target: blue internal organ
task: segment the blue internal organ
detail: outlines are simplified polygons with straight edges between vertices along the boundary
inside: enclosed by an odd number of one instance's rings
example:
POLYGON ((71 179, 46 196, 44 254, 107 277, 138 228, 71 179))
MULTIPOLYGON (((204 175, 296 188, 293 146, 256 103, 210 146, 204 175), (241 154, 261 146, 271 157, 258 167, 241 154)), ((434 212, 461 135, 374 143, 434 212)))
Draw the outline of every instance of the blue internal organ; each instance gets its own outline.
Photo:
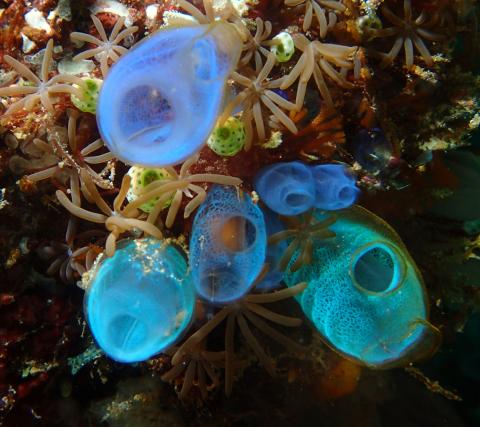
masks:
POLYGON ((194 220, 190 244, 190 261, 194 286, 201 297, 214 304, 228 303, 237 300, 247 293, 261 270, 265 260, 266 248, 266 230, 265 221, 262 213, 247 194, 240 192, 235 187, 221 186, 213 186, 209 192, 207 198, 198 211, 194 220))
POLYGON ((351 206, 356 200, 360 192, 356 185, 356 179, 350 174, 345 166, 337 164, 324 164, 312 167, 312 173, 315 185, 315 201, 314 206, 319 209, 326 210, 334 210, 343 209, 351 206))
POLYGON ((171 245, 152 239, 141 239, 134 241, 130 241, 117 249, 113 257, 105 259, 98 267, 85 298, 86 316, 92 332, 98 344, 109 357, 121 362, 135 362, 145 360, 175 343, 188 327, 193 314, 195 297, 194 290, 187 272, 187 264, 184 257, 171 245))
POLYGON ((309 167, 300 162, 291 162, 287 163, 276 163, 261 170, 255 179, 255 189, 267 206, 273 211, 282 215, 291 216, 297 215, 303 213, 308 210, 313 206, 315 199, 315 191, 313 178, 309 167))

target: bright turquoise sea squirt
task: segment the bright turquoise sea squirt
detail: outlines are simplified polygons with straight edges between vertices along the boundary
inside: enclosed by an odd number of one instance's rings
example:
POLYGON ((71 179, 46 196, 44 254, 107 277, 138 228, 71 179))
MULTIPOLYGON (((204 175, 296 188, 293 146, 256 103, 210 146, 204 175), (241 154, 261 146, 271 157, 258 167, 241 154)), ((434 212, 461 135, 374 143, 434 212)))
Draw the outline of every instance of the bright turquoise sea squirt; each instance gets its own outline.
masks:
POLYGON ((195 301, 195 294, 188 271, 187 262, 184 256, 171 244, 151 238, 124 241, 119 244, 113 257, 103 259, 96 268, 85 296, 85 313, 92 333, 99 345, 108 356, 120 362, 136 362, 146 360, 175 343, 187 329, 193 316, 195 301))

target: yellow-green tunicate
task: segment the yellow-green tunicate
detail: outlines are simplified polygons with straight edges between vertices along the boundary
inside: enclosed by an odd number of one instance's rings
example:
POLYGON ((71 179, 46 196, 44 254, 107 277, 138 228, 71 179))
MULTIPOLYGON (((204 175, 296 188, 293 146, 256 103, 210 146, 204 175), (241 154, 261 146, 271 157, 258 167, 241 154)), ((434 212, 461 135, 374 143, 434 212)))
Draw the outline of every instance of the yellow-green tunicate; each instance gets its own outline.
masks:
POLYGON ((79 99, 77 96, 71 95, 72 102, 77 108, 83 112, 86 112, 94 114, 96 113, 97 100, 102 83, 102 80, 98 79, 92 79, 88 78, 84 80, 84 85, 78 88, 83 92, 83 99, 79 99))
POLYGON ((294 54, 295 48, 294 44, 293 39, 289 33, 285 32, 282 32, 273 38, 274 43, 271 47, 271 51, 275 56, 278 62, 288 62, 294 54))
POLYGON ((217 155, 230 157, 233 156, 243 149, 246 139, 246 134, 244 125, 241 120, 234 117, 231 117, 226 120, 224 124, 215 128, 211 134, 207 142, 208 145, 217 155))
MULTIPOLYGON (((154 181, 161 180, 166 180, 171 178, 169 172, 163 168, 146 168, 139 166, 134 166, 129 169, 128 174, 132 179, 129 190, 127 194, 127 198, 129 202, 136 200, 143 192, 147 185, 154 181)), ((160 196, 158 196, 141 205, 139 208, 143 211, 148 213, 152 211, 160 196)), ((169 206, 172 199, 170 198, 165 202, 164 207, 165 208, 169 206)))

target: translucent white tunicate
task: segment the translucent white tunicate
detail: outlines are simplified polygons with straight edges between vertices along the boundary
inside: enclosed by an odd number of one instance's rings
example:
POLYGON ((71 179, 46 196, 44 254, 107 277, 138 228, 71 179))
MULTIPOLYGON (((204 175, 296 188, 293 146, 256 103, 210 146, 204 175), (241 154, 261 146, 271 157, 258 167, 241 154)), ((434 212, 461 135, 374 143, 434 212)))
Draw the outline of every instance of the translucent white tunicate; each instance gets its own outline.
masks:
POLYGON ((234 28, 224 22, 214 24, 161 30, 141 42, 125 55, 112 67, 102 87, 97 108, 97 119, 101 135, 111 152, 126 163, 154 167, 178 164, 197 152, 205 142, 214 126, 221 107, 227 78, 238 60, 242 44, 234 28))

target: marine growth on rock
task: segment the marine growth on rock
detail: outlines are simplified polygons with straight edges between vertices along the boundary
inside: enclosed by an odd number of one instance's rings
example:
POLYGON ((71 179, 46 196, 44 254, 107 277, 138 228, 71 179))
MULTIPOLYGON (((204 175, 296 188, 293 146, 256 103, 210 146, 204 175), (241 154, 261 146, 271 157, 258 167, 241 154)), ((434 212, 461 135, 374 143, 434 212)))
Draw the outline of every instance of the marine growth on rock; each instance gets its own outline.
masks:
POLYGON ((447 315, 466 324, 469 313, 479 308, 478 293, 469 284, 446 293, 430 263, 432 234, 414 232, 430 221, 438 221, 439 229, 460 227, 463 238, 457 242, 463 253, 445 250, 452 258, 478 262, 478 219, 475 183, 480 121, 480 78, 473 73, 479 58, 458 53, 473 50, 475 11, 468 1, 396 1, 298 0, 245 2, 237 0, 174 1, 163 2, 95 1, 82 13, 70 2, 26 2, 19 10, 18 1, 1 8, 0 136, 4 144, 0 148, 0 212, 6 237, 0 236, 6 274, 0 276, 0 282, 21 281, 1 289, 0 302, 12 311, 0 333, 0 393, 6 414, 21 402, 24 365, 50 358, 33 352, 20 357, 11 348, 32 338, 39 349, 43 330, 52 329, 52 365, 33 371, 63 379, 68 364, 111 385, 110 379, 126 375, 118 361, 173 385, 180 399, 198 408, 222 389, 234 399, 234 382, 265 387, 265 377, 249 366, 258 362, 278 382, 328 400, 354 392, 361 370, 403 366, 431 356, 440 344, 440 328, 453 335, 463 325, 447 325, 447 315), (23 319, 29 296, 56 286, 55 275, 62 281, 62 289, 49 292, 61 301, 68 319, 55 329, 50 318, 31 323, 23 319), (470 301, 467 309, 450 314, 444 306, 447 293, 456 301, 470 301), (343 376, 333 392, 328 379, 341 372, 343 376), (12 369, 1 360, 15 357, 12 369))

